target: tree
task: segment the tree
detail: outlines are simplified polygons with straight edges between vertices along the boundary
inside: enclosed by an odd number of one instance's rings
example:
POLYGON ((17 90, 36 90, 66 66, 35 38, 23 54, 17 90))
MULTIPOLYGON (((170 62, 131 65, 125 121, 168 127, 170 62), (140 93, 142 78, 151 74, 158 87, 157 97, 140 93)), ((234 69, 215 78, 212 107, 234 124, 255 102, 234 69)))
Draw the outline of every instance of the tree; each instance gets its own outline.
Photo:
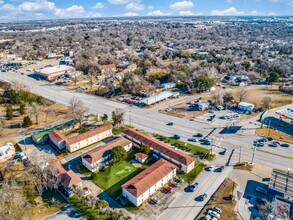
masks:
POLYGON ((6 116, 7 120, 11 120, 14 116, 13 117, 13 112, 12 105, 7 105, 6 110, 6 116))
POLYGON ((225 92, 223 96, 223 102, 226 104, 232 102, 234 98, 233 99, 233 95, 229 92, 225 92))
POLYGON ((271 205, 269 201, 265 200, 264 202, 265 203, 261 205, 259 211, 263 218, 264 219, 268 219, 268 215, 270 214, 272 209, 271 205))
POLYGON ((4 119, 0 118, 0 137, 1 137, 3 133, 2 132, 4 129, 5 123, 4 119))
POLYGON ((240 90, 240 91, 236 93, 237 99, 238 97, 239 102, 245 101, 247 99, 248 95, 247 89, 246 91, 244 88, 240 90))
POLYGON ((214 102, 215 107, 219 107, 218 106, 223 104, 223 98, 222 94, 218 89, 217 91, 213 91, 211 95, 212 95, 212 99, 214 102))
POLYGON ((32 126, 32 121, 30 117, 29 116, 25 116, 27 117, 24 117, 23 122, 23 127, 28 127, 32 126))
POLYGON ((108 115, 106 114, 104 114, 101 118, 104 124, 108 119, 108 115))
POLYGON ((262 106, 262 108, 266 109, 267 110, 271 109, 270 108, 271 103, 272 101, 271 97, 266 96, 266 97, 263 98, 261 102, 262 106))
POLYGON ((121 146, 117 146, 113 148, 112 151, 112 158, 114 163, 119 162, 126 159, 127 157, 127 153, 125 149, 121 146))
POLYGON ((19 108, 19 113, 20 115, 24 115, 25 113, 25 104, 24 103, 20 103, 19 108))
POLYGON ((280 78, 280 74, 276 72, 273 72, 269 74, 268 81, 269 83, 278 82, 279 78, 280 78))
POLYGON ((31 106, 30 113, 31 116, 32 114, 35 118, 36 124, 39 124, 39 119, 41 108, 41 107, 37 102, 33 102, 30 106, 31 106))
POLYGON ((151 150, 150 146, 146 145, 147 144, 142 144, 141 147, 141 151, 146 154, 149 154, 151 150))
POLYGON ((81 127, 85 117, 85 115, 88 111, 88 108, 84 106, 83 102, 78 98, 77 97, 73 97, 70 101, 70 108, 72 113, 71 116, 78 121, 79 125, 79 127, 81 127))
POLYGON ((116 109, 116 110, 112 112, 112 116, 113 124, 114 127, 123 125, 124 121, 124 112, 119 109, 116 109))

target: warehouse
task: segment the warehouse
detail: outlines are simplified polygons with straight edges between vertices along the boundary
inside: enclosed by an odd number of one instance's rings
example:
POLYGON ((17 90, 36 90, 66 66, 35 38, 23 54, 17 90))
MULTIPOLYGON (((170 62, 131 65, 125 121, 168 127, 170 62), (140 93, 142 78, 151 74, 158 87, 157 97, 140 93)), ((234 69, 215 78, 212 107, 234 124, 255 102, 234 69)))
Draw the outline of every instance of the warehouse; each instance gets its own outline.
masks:
POLYGON ((151 105, 166 99, 174 96, 174 94, 173 93, 168 91, 163 91, 165 92, 162 92, 158 94, 152 96, 142 100, 141 103, 145 105, 151 105))
POLYGON ((51 79, 53 79, 57 77, 76 70, 75 67, 71 66, 63 65, 57 65, 59 66, 50 67, 37 70, 34 74, 42 78, 50 80, 51 79))
POLYGON ((238 109, 239 109, 246 112, 252 112, 255 106, 256 105, 244 102, 240 102, 238 105, 238 109))

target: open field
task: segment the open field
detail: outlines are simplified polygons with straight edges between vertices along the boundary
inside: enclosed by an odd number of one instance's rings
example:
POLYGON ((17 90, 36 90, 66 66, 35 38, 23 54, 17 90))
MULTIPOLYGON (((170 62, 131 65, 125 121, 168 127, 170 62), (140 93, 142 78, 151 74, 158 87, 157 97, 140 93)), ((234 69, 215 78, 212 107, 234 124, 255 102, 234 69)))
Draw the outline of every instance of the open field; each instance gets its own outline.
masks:
POLYGON ((260 136, 268 137, 272 137, 274 140, 285 141, 289 143, 293 144, 293 137, 291 136, 289 136, 276 130, 267 128, 259 128, 257 129, 256 130, 256 134, 260 136))
POLYGON ((213 195, 204 208, 199 214, 197 219, 203 219, 207 210, 213 208, 213 207, 217 207, 221 209, 222 211, 221 217, 218 219, 223 220, 228 220, 226 219, 234 220, 239 219, 237 214, 235 211, 235 207, 237 202, 234 200, 228 200, 228 197, 233 194, 234 188, 236 187, 236 183, 231 180, 231 179, 227 178, 221 185, 213 195))

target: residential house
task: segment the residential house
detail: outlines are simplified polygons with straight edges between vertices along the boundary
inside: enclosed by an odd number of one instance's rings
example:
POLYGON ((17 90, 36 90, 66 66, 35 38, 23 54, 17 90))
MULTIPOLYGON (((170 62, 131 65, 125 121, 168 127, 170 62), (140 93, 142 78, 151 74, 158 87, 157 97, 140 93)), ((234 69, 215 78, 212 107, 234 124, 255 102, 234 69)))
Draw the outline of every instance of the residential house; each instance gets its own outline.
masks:
POLYGON ((141 153, 140 152, 135 154, 135 158, 138 162, 142 164, 147 160, 148 156, 147 154, 141 153))
POLYGON ((89 151, 83 154, 81 158, 82 158, 82 163, 89 171, 93 172, 99 170, 108 164, 111 160, 112 150, 114 147, 121 146, 128 152, 132 149, 132 143, 131 141, 127 139, 122 137, 119 137, 102 146, 100 146, 89 151))
POLYGON ((136 143, 140 145, 144 144, 149 146, 154 154, 155 157, 159 158, 163 158, 175 164, 179 167, 179 169, 186 173, 190 172, 194 167, 194 163, 196 159, 181 151, 176 150, 174 149, 170 146, 155 139, 141 133, 133 129, 130 128, 123 131, 122 135, 136 143))
POLYGON ((158 190, 168 183, 169 180, 173 179, 176 175, 176 166, 173 164, 163 159, 161 159, 146 169, 124 184, 122 186, 122 195, 126 198, 133 204, 138 207, 158 190))

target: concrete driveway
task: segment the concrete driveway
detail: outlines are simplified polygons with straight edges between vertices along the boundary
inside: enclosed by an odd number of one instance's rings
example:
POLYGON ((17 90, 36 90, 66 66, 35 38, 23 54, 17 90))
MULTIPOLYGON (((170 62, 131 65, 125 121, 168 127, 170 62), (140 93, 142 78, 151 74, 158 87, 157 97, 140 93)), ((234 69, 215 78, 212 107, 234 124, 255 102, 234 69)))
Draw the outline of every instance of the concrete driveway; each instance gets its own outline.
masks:
POLYGON ((70 205, 64 206, 66 207, 61 208, 61 210, 56 213, 52 215, 41 219, 42 220, 82 220, 83 218, 83 216, 70 205))

